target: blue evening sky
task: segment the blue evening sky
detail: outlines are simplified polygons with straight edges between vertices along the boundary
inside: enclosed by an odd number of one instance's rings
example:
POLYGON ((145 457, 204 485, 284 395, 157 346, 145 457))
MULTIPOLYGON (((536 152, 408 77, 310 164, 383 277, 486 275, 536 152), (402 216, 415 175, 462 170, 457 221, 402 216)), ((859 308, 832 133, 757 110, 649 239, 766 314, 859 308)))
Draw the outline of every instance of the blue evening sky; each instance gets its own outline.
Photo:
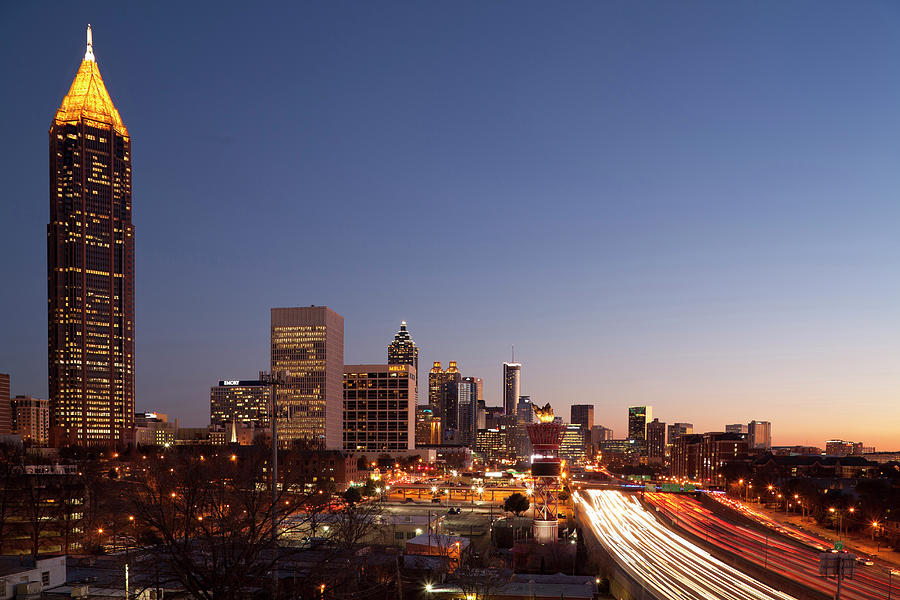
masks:
POLYGON ((523 366, 523 392, 567 415, 571 403, 594 403, 597 421, 624 437, 627 405, 650 404, 661 421, 692 421, 698 431, 721 430, 725 423, 772 420, 774 442, 819 444, 834 436, 900 450, 900 5, 895 2, 320 2, 294 3, 6 2, 0 5, 0 81, 4 81, 0 255, 0 372, 12 373, 12 392, 46 396, 46 225, 48 218, 47 128, 84 54, 84 28, 90 21, 100 70, 133 138, 136 245, 137 409, 165 411, 187 426, 208 423, 209 386, 220 379, 253 378, 268 362, 269 307, 326 304, 346 317, 345 362, 381 362, 401 319, 408 320, 425 373, 433 360, 458 360, 464 374, 484 377, 488 405, 500 404, 500 365, 514 344, 523 366))

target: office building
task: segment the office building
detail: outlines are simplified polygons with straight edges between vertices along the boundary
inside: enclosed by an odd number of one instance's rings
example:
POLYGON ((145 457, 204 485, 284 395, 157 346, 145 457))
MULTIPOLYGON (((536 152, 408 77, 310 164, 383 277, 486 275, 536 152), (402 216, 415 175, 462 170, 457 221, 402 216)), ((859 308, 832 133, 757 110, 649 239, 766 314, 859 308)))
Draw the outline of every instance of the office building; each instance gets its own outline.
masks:
POLYGON ((517 423, 524 424, 533 423, 535 417, 530 396, 520 396, 518 400, 516 412, 516 419, 517 423))
MULTIPOLYGON (((167 447, 175 443, 177 429, 174 423, 168 422, 168 414, 153 412, 137 412, 135 415, 135 422, 134 426, 135 434, 135 443, 139 446, 162 446, 167 447)), ((220 443, 225 443, 224 440, 220 443)))
POLYGON ((728 463, 749 462, 748 439, 745 434, 717 432, 709 432, 702 434, 683 434, 674 442, 672 456, 672 474, 677 477, 682 477, 708 484, 720 485, 724 483, 723 467, 728 463))
POLYGON ((682 435, 693 434, 693 424, 689 423, 675 422, 677 423, 670 424, 667 429, 668 443, 673 444, 678 437, 682 435))
POLYGON ((441 368, 441 361, 435 361, 428 375, 428 402, 437 417, 441 418, 441 426, 446 432, 452 423, 456 424, 456 406, 453 399, 446 395, 449 389, 445 384, 458 382, 463 379, 455 360, 451 360, 446 371, 441 368))
POLYGON ((284 468, 280 471, 283 475, 289 473, 293 482, 301 486, 308 492, 318 489, 340 493, 354 483, 359 483, 365 480, 366 475, 358 470, 358 456, 338 451, 321 451, 296 449, 287 453, 284 459, 284 468))
POLYGON ((478 391, 481 378, 463 377, 458 385, 457 400, 457 421, 460 434, 460 441, 463 445, 470 446, 474 445, 478 422, 478 391))
POLYGON ((487 412, 487 408, 485 404, 484 400, 477 400, 477 422, 476 429, 486 429, 487 412))
POLYGON ((672 465, 674 446, 679 436, 693 434, 693 423, 676 422, 667 426, 666 458, 668 463, 672 465))
POLYGON ((483 459, 486 463, 490 464, 508 457, 508 452, 506 444, 507 440, 506 433, 497 428, 491 428, 478 430, 475 437, 474 451, 481 455, 483 459))
POLYGON ((578 404, 571 406, 571 416, 570 423, 581 425, 586 431, 590 431, 594 424, 594 406, 589 404, 578 404))
POLYGON ((601 463, 608 464, 621 465, 638 463, 643 447, 642 441, 630 439, 609 439, 600 442, 598 449, 599 459, 601 463))
MULTIPOLYGON (((493 407, 485 407, 485 429, 499 429, 501 423, 501 419, 506 417, 503 406, 493 407)), ((504 424, 508 421, 502 421, 504 424)))
MULTIPOLYGON (((81 553, 84 543, 89 542, 92 536, 86 533, 84 517, 86 492, 84 478, 79 476, 79 464, 30 464, 26 462, 6 471, 3 483, 3 528, 2 537, 4 554, 18 554, 18 563, 34 549, 39 555, 81 553)), ((0 567, 0 591, 4 592, 0 598, 9 599, 24 597, 29 598, 46 598, 48 593, 24 594, 16 590, 18 582, 10 579, 6 564, 0 567)), ((65 556, 61 556, 61 569, 65 571, 65 556)), ((57 583, 65 582, 65 575, 56 579, 57 583)), ((47 572, 38 575, 51 577, 47 572)), ((102 483, 98 488, 102 491, 102 483)))
POLYGON ((580 463, 584 461, 587 449, 587 432, 580 424, 568 424, 563 432, 559 447, 559 457, 566 460, 570 464, 580 463))
POLYGON ((729 433, 748 434, 748 425, 739 423, 737 424, 727 424, 725 427, 725 432, 729 433))
POLYGON ((279 444, 287 446, 298 440, 324 449, 338 449, 342 448, 344 347, 344 320, 341 315, 324 306, 271 309, 271 369, 273 373, 281 371, 287 372, 284 383, 277 385, 277 424, 279 444))
POLYGON ((652 420, 652 406, 628 407, 628 439, 640 441, 646 452, 646 431, 647 423, 652 420))
POLYGON ((474 443, 477 424, 477 385, 473 378, 466 377, 455 381, 446 382, 441 385, 440 396, 443 408, 442 412, 443 442, 449 444, 459 444, 469 446, 474 443))
POLYGON ((442 437, 441 418, 435 415, 433 410, 430 406, 416 405, 416 419, 415 442, 415 446, 431 446, 440 444, 442 437))
POLYGON ((399 330, 395 336, 393 341, 388 345, 388 364, 403 364, 413 366, 418 374, 418 357, 419 351, 408 330, 406 321, 402 321, 399 330))
POLYGON ((747 426, 751 450, 766 450, 770 449, 772 444, 771 439, 771 423, 767 421, 759 421, 753 420, 747 426))
POLYGON ((647 424, 647 448, 648 464, 657 465, 661 465, 665 463, 666 449, 666 424, 657 418, 647 424))
POLYGON ((601 425, 596 425, 591 428, 591 438, 593 443, 597 444, 602 441, 610 440, 614 439, 614 434, 613 429, 605 427, 601 425))
POLYGON ((416 407, 415 402, 416 374, 414 365, 404 364, 383 365, 345 365, 343 376, 343 450, 364 452, 386 452, 411 450, 415 447, 416 427, 416 407))
POLYGON ((520 395, 520 387, 521 363, 508 362, 503 362, 503 403, 506 415, 513 415, 517 414, 517 406, 520 395))
POLYGON ((50 409, 49 400, 36 398, 26 395, 18 395, 8 403, 12 413, 12 433, 22 436, 23 441, 27 441, 34 445, 41 446, 48 446, 50 439, 50 409))
MULTIPOLYGON (((444 428, 446 429, 448 422, 454 418, 452 414, 444 414, 447 409, 448 399, 442 396, 442 386, 447 383, 452 383, 460 381, 462 377, 457 365, 457 361, 450 361, 447 370, 442 370, 440 361, 435 361, 429 375, 429 398, 428 402, 434 411, 436 416, 441 418, 444 428)), ((455 405, 449 412, 455 412, 455 405)))
POLYGON ((132 224, 132 183, 131 138, 106 89, 94 56, 89 26, 86 53, 69 90, 55 114, 49 131, 50 179, 50 221, 47 228, 48 304, 48 359, 51 424, 58 444, 116 446, 132 430, 134 414, 134 228, 132 224))
POLYGON ((218 385, 210 387, 210 426, 230 429, 232 425, 241 426, 251 425, 255 428, 270 428, 271 398, 271 385, 259 380, 219 380, 218 385))
POLYGON ((12 433, 13 428, 12 424, 13 418, 11 413, 10 396, 10 378, 9 374, 4 374, 0 373, 0 435, 6 435, 12 433))
POLYGON ((825 448, 825 454, 829 456, 857 456, 874 453, 876 449, 872 446, 864 446, 862 442, 853 442, 841 440, 827 440, 825 448))

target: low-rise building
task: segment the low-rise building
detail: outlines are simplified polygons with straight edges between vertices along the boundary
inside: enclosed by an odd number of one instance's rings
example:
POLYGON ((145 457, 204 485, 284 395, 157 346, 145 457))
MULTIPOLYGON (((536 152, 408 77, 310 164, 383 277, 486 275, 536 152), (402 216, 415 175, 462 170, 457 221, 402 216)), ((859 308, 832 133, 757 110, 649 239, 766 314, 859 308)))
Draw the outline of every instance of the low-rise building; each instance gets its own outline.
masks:
POLYGON ((673 446, 672 465, 672 474, 677 477, 703 482, 709 485, 720 485, 724 483, 723 468, 726 464, 749 460, 749 442, 746 434, 715 432, 708 432, 703 434, 688 434, 679 436, 673 446))
POLYGON ((331 490, 339 493, 344 491, 353 483, 358 483, 361 477, 358 467, 358 456, 334 450, 292 450, 287 452, 281 460, 283 467, 280 473, 283 477, 289 477, 292 484, 299 484, 305 486, 308 490, 315 489, 331 490))
POLYGON ((82 534, 83 506, 85 495, 84 483, 76 465, 50 464, 10 465, 9 477, 4 482, 5 488, 4 527, 0 544, 0 554, 64 553, 75 552, 81 550, 82 534))
POLYGON ((134 422, 135 442, 138 445, 165 446, 174 444, 176 439, 176 428, 174 424, 169 422, 167 414, 152 412, 139 412, 135 414, 134 422))
POLYGON ((40 597, 44 591, 65 584, 67 575, 65 556, 55 556, 34 561, 30 558, 18 557, 0 557, 0 600, 11 600, 15 598, 40 597))

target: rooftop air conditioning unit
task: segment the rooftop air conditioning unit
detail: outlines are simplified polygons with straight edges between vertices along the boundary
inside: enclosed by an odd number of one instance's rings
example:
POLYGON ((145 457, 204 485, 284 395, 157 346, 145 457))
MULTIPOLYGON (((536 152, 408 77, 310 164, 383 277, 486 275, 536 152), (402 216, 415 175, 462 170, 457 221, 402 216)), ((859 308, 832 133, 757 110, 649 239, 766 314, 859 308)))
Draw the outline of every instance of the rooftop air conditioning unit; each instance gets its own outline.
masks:
POLYGON ((26 583, 20 583, 15 586, 15 598, 25 598, 36 597, 41 594, 42 586, 41 582, 30 582, 26 583))

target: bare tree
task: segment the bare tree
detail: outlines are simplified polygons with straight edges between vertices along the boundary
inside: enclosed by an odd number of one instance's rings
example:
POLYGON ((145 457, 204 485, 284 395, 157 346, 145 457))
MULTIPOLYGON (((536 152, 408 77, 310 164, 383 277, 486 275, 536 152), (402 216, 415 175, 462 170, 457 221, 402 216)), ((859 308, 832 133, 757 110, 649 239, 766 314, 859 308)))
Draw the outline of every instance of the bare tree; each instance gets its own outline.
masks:
POLYGON ((13 481, 21 461, 22 453, 16 446, 9 444, 1 444, 0 449, 0 556, 4 550, 4 542, 9 535, 9 527, 8 523, 12 506, 16 495, 14 488, 13 481))
POLYGON ((209 454, 188 450, 167 453, 162 459, 152 461, 136 484, 131 499, 131 506, 139 527, 148 529, 162 541, 151 550, 161 568, 168 573, 194 598, 206 600, 228 600, 241 598, 248 586, 263 586, 285 550, 275 544, 276 532, 281 535, 303 530, 308 521, 310 499, 319 495, 310 493, 288 472, 282 471, 281 484, 274 499, 268 477, 268 451, 260 446, 242 449, 240 456, 224 452, 209 454))

